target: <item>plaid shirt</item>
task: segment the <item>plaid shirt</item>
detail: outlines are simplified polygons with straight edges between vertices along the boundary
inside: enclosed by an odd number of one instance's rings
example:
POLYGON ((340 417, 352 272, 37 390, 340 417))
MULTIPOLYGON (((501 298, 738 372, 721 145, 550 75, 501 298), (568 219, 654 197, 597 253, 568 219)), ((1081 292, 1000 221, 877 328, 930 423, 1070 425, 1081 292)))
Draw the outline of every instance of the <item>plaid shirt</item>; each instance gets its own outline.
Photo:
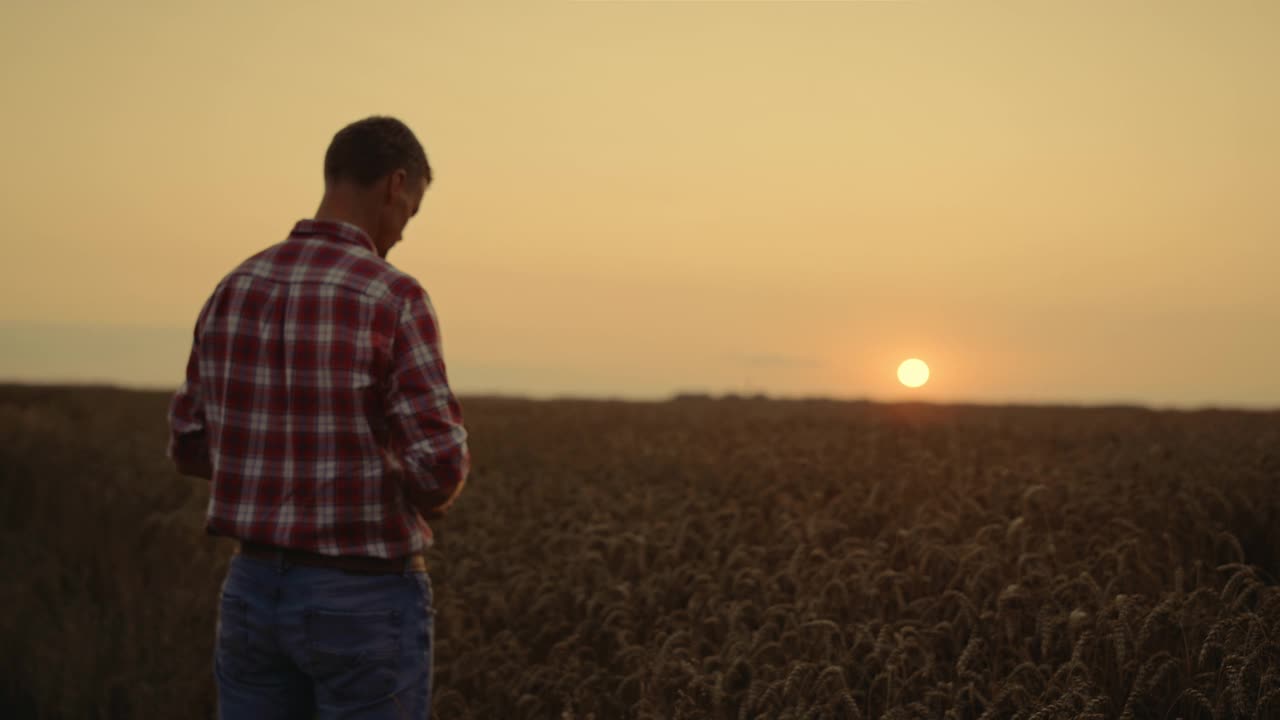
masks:
POLYGON ((281 242, 246 260, 220 282, 198 315, 185 381, 170 402, 168 455, 182 468, 206 467, 212 488, 205 529, 213 534, 327 554, 396 558, 430 546, 433 533, 425 519, 442 514, 462 488, 470 463, 460 405, 448 386, 434 309, 419 282, 380 259, 370 238, 359 228, 344 223, 304 220, 281 242))

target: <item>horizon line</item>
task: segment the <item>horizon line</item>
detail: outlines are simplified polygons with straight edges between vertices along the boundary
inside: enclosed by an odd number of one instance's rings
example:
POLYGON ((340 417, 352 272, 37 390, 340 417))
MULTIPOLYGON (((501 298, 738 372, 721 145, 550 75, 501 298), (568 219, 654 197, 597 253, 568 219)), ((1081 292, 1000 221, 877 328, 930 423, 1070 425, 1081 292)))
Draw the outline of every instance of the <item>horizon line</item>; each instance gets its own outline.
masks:
MULTIPOLYGON (((1077 400, 1010 398, 979 400, 965 398, 944 400, 940 399, 879 398, 867 395, 860 396, 831 394, 771 393, 759 390, 719 392, 685 389, 658 394, 547 392, 530 392, 490 389, 484 390, 454 391, 459 400, 510 400, 534 402, 602 402, 643 403, 749 401, 808 402, 884 405, 924 405, 942 407, 1008 407, 1098 409, 1137 409, 1158 412, 1199 412, 1222 411, 1264 413, 1280 413, 1280 405, 1246 405, 1215 403, 1150 403, 1121 399, 1081 401, 1077 400)), ((0 389, 18 387, 75 390, 108 390, 143 393, 174 393, 178 386, 133 384, 106 380, 29 380, 0 378, 0 389)))

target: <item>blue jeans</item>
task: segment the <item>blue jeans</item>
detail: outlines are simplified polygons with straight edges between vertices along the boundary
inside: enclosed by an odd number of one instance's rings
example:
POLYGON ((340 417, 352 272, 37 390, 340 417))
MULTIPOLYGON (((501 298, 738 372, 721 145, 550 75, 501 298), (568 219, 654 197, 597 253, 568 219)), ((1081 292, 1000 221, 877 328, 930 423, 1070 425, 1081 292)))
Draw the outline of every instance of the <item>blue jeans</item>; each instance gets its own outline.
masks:
POLYGON ((214 661, 220 720, 284 718, 352 718, 421 720, 429 716, 431 693, 433 616, 431 584, 427 572, 415 571, 384 575, 357 575, 333 569, 302 566, 234 555, 221 592, 214 661))

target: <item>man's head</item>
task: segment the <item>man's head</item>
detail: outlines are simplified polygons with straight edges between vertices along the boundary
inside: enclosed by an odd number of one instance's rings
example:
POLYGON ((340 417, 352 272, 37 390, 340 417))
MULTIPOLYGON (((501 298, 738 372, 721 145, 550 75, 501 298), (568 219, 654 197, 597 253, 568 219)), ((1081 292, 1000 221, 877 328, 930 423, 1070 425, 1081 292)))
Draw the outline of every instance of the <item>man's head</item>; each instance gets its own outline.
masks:
POLYGON ((374 116, 349 124, 335 135, 325 155, 324 172, 326 191, 322 208, 362 227, 371 237, 381 256, 385 257, 390 248, 400 240, 409 218, 416 214, 432 175, 424 150, 410 129, 400 121, 390 117, 374 116))

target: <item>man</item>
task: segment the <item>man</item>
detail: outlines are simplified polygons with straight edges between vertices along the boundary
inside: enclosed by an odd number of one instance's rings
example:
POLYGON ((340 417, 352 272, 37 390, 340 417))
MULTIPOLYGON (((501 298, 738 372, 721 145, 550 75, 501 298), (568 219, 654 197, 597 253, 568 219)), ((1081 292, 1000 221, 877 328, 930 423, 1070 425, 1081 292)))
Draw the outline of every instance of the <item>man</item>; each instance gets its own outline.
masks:
POLYGON ((218 284, 197 317, 185 382, 171 400, 169 455, 182 473, 211 480, 206 532, 240 540, 222 588, 214 661, 221 718, 426 718, 430 707, 433 617, 431 589, 423 553, 433 540, 427 521, 444 515, 463 486, 470 463, 460 406, 448 385, 435 312, 420 283, 385 262, 433 178, 424 151, 410 129, 394 118, 370 116, 337 132, 324 159, 325 193, 314 219, 297 222, 288 238, 244 261, 218 284))

